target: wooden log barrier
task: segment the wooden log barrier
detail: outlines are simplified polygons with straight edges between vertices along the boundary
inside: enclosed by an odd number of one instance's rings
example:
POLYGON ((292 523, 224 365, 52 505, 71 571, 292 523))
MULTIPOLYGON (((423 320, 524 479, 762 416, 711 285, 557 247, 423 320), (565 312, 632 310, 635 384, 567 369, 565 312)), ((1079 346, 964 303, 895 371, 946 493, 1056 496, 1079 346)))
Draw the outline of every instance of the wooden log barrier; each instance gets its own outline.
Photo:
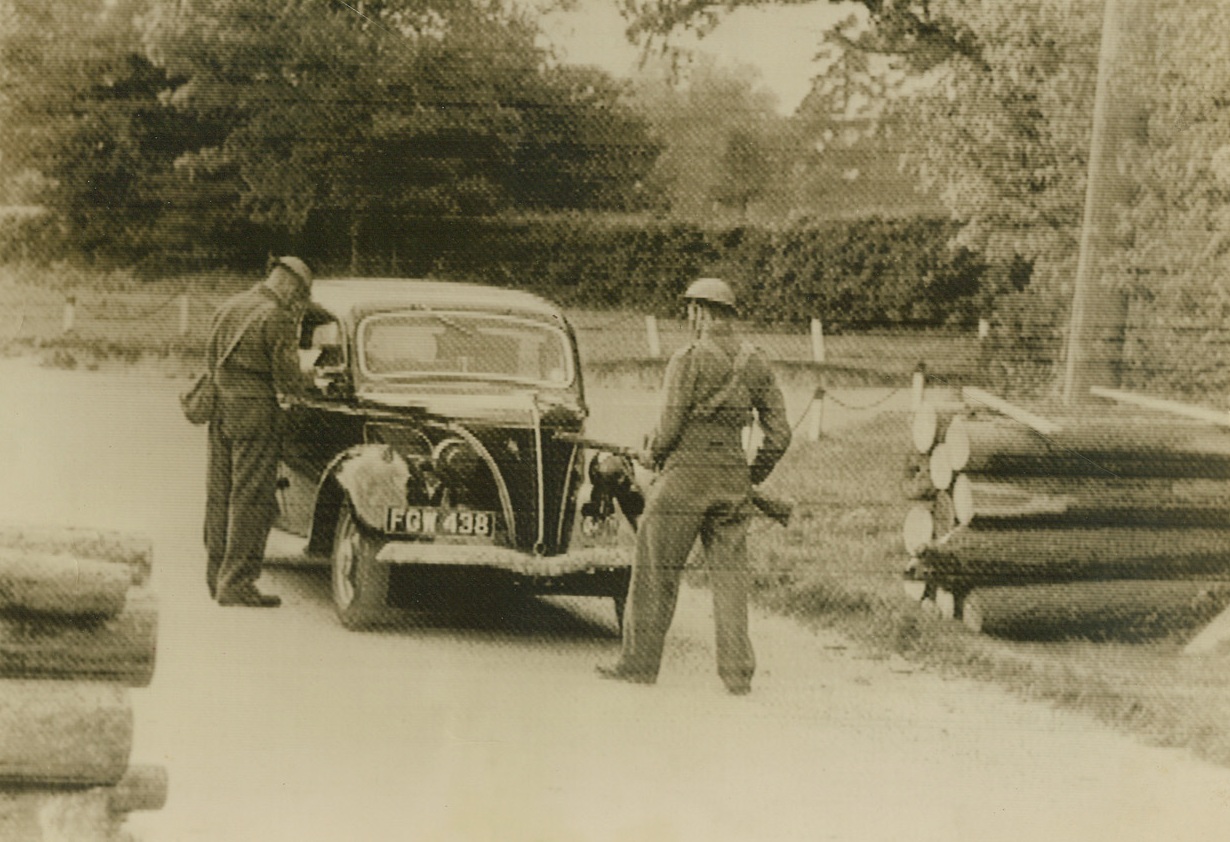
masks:
POLYGON ((995 530, 959 529, 917 550, 917 558, 937 581, 979 586, 1122 579, 1222 579, 1230 576, 1230 530, 1187 528, 1123 528, 995 530))
POLYGON ((141 764, 130 766, 118 783, 109 792, 108 808, 112 814, 126 814, 130 812, 159 810, 164 807, 167 799, 169 787, 167 770, 161 766, 141 764))
POLYGON ((1156 636, 1197 625, 1208 619, 1209 609, 1201 597, 1205 587, 1196 582, 1154 581, 1114 581, 1034 585, 1023 587, 978 588, 965 597, 962 620, 972 631, 1020 639, 1052 639, 1066 636, 1085 635, 1129 637, 1156 636))
POLYGON ((1212 480, 1107 478, 1103 477, 1015 477, 999 479, 963 474, 954 479, 952 494, 957 520, 964 525, 972 525, 980 530, 1064 527, 1132 526, 1230 528, 1230 483, 1212 480))
POLYGON ((14 524, 0 524, 0 546, 40 553, 74 556, 78 558, 112 562, 127 565, 131 570, 134 584, 144 584, 151 573, 153 552, 152 543, 147 537, 131 533, 91 528, 14 524))
POLYGON ((0 547, 0 613, 13 611, 51 614, 72 617, 93 616, 111 618, 122 611, 132 579, 131 568, 125 565, 58 554, 50 554, 0 547))
POLYGON ((1000 476, 1100 476, 1108 478, 1141 478, 1158 477, 1230 480, 1230 432, 1194 422, 1090 419, 1045 435, 1009 418, 963 419, 950 425, 944 439, 948 461, 952 471, 1000 476))
POLYGON ((8 680, 0 684, 0 784, 19 784, 23 786, 112 786, 121 779, 127 768, 133 737, 133 711, 128 689, 111 683, 75 682, 48 680, 8 680))
POLYGON ((115 842, 126 837, 118 835, 117 820, 109 810, 108 788, 96 787, 87 789, 28 789, 0 790, 0 839, 16 842, 115 842))
POLYGON ((114 617, 88 619, 39 615, 0 615, 0 678, 67 678, 114 682, 132 687, 146 687, 153 678, 157 645, 158 611, 156 596, 146 587, 130 591, 125 609, 114 617))

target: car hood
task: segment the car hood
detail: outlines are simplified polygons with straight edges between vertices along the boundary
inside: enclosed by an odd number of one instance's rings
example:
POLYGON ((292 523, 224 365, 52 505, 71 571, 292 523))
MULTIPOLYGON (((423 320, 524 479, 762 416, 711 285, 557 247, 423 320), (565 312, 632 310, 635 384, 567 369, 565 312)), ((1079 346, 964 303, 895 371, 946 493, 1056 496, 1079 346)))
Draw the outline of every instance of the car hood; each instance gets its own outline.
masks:
POLYGON ((402 410, 424 412, 438 417, 497 425, 531 427, 538 419, 550 423, 556 420, 574 419, 584 416, 584 411, 573 395, 527 389, 504 390, 499 392, 435 389, 428 390, 418 386, 381 385, 359 389, 355 395, 361 405, 384 410, 402 410))

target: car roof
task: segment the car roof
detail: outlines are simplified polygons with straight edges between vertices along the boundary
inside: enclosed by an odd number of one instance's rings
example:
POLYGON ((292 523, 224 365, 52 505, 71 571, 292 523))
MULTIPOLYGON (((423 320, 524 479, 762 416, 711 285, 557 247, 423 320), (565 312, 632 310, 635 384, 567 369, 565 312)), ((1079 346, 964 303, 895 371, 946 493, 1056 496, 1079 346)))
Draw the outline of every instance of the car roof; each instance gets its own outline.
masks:
POLYGON ((317 279, 312 286, 312 301, 339 316, 347 316, 388 309, 420 307, 435 309, 470 309, 486 312, 501 312, 542 317, 564 323, 563 313, 558 306, 534 294, 519 290, 461 282, 399 278, 347 278, 317 279))

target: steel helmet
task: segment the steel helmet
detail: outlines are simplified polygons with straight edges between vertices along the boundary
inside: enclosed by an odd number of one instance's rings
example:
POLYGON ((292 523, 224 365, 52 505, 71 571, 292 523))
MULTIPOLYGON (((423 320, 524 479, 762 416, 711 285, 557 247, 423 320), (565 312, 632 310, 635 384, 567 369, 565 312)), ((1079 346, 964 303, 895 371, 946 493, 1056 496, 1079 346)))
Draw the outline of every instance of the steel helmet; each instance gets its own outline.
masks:
POLYGON ((275 267, 280 267, 286 270, 296 277, 304 286, 311 286, 313 275, 307 264, 301 259, 295 256, 288 256, 279 257, 274 263, 275 267))
POLYGON ((720 279, 710 277, 697 279, 688 287, 683 296, 686 300, 707 302, 720 305, 734 311, 738 308, 735 295, 729 284, 720 279))

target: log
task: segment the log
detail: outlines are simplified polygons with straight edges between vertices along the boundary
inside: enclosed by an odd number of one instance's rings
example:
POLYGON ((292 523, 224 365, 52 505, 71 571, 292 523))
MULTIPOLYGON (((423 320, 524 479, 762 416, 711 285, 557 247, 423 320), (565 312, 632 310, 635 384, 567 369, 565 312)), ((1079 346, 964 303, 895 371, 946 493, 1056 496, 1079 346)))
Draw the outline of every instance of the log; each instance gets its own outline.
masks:
POLYGON ((954 472, 948 456, 948 447, 946 443, 941 443, 932 450, 929 459, 929 476, 934 487, 938 490, 945 490, 949 488, 954 478, 954 472))
POLYGON ((911 420, 911 438, 916 453, 928 454, 933 447, 944 439, 947 428, 960 413, 966 410, 965 404, 960 402, 947 402, 937 403, 926 400, 914 413, 911 420))
POLYGON ((1060 423, 1033 413, 1012 404, 990 393, 976 387, 962 387, 962 397, 968 404, 984 406, 1043 436, 1051 436, 1057 434, 1063 428, 1060 423))
POLYGON ((113 617, 89 619, 36 615, 0 616, 0 678, 66 678, 115 682, 132 687, 148 687, 154 673, 157 643, 158 611, 156 596, 146 588, 131 590, 125 610, 113 617))
POLYGON ((124 564, 131 568, 134 584, 142 584, 148 580, 152 567, 153 548, 150 539, 141 535, 111 530, 88 528, 14 524, 0 524, 0 546, 40 553, 70 555, 82 558, 124 564))
POLYGON ((932 506, 932 512, 934 524, 934 532, 937 538, 942 538, 958 526, 953 496, 949 491, 939 491, 932 506))
POLYGON ((0 839, 24 842, 114 842, 125 837, 118 835, 118 823, 108 809, 108 789, 100 787, 85 789, 14 789, 0 792, 0 839))
POLYGON ((1201 596, 1204 588, 1200 583, 1164 581, 1118 581, 982 588, 976 589, 966 597, 963 614, 964 625, 976 632, 1021 639, 1052 639, 1069 636, 1156 637, 1198 624, 1207 618, 1208 608, 1201 596))
POLYGON ((53 614, 71 617, 112 617, 123 609, 133 574, 128 566, 105 561, 100 561, 0 547, 0 614, 15 611, 53 614))
POLYGON ((937 587, 935 593, 935 602, 937 613, 941 618, 950 620, 962 618, 965 600, 964 594, 960 592, 941 587, 937 587))
POLYGON ((920 579, 903 578, 903 590, 906 596, 910 601, 919 602, 926 598, 927 586, 926 582, 920 579))
POLYGON ((1135 526, 1214 528, 1230 528, 1230 483, 1211 480, 1165 479, 1126 479, 1095 477, 1016 477, 1004 479, 980 479, 963 474, 954 480, 952 495, 958 522, 981 530, 1072 527, 1135 526))
POLYGON ((161 766, 141 764, 130 766, 121 779, 110 792, 108 806, 111 814, 126 814, 131 812, 160 810, 165 806, 169 787, 167 770, 161 766))
POLYGON ((107 683, 46 680, 13 680, 0 682, 0 733, 5 737, 0 743, 0 783, 34 786, 112 786, 121 779, 127 767, 133 736, 133 712, 128 689, 107 683))
POLYGON ((1230 579, 1230 529, 1153 528, 1032 529, 984 531, 969 527, 956 530, 917 550, 917 558, 929 577, 938 582, 971 586, 1122 579, 1230 579))
POLYGON ((945 441, 953 469, 967 473, 994 476, 1095 476, 1127 478, 1180 478, 1230 480, 1230 432, 1190 422, 1090 419, 1045 437, 1022 425, 1007 419, 963 419, 961 423, 950 425, 945 441), (951 458, 968 452, 964 464, 951 458))
POLYGON ((1144 408, 1169 413, 1223 427, 1230 426, 1230 412, 1211 409, 1170 400, 1141 395, 1125 391, 1093 386, 1089 392, 1095 396, 1144 408))
POLYGON ((907 553, 912 556, 932 542, 935 538, 934 522, 932 513, 929 507, 919 504, 910 508, 905 517, 903 528, 903 538, 907 553))

